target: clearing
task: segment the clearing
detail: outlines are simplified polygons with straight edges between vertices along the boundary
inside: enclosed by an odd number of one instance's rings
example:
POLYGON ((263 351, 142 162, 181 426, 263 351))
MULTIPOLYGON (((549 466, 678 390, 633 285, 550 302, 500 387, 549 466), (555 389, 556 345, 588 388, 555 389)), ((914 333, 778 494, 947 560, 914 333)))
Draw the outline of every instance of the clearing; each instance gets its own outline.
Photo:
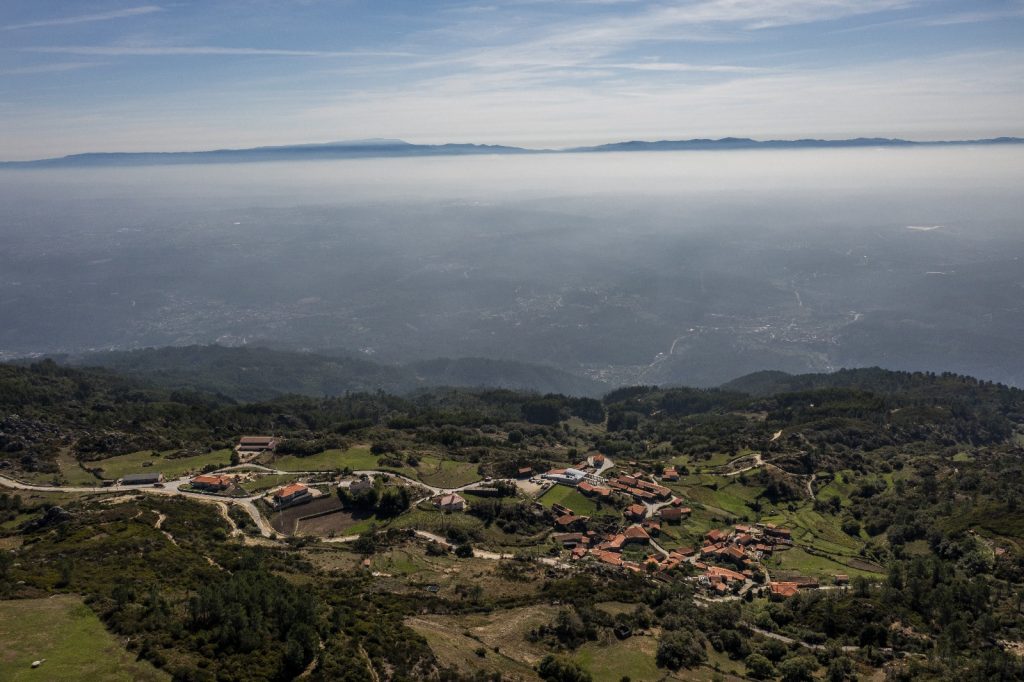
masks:
POLYGON ((115 480, 132 473, 161 472, 168 479, 178 478, 190 472, 197 472, 210 464, 218 468, 230 465, 231 451, 226 449, 198 455, 175 458, 168 457, 177 451, 166 451, 158 454, 147 450, 83 463, 91 469, 100 468, 102 479, 115 480))
POLYGON ((141 680, 146 681, 169 680, 168 676, 145 662, 140 662, 120 645, 114 635, 108 632, 98 618, 77 596, 61 595, 46 599, 0 601, 0 639, 4 644, 0 649, 0 681, 29 680, 141 680), (39 669, 30 668, 32 661, 45 659, 39 669))

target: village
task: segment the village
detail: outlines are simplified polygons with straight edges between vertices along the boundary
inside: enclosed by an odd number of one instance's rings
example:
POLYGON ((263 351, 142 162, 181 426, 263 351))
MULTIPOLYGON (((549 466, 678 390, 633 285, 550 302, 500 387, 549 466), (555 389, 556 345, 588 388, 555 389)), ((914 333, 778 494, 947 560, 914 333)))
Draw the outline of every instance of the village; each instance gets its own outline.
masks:
MULTIPOLYGON (((645 574, 656 580, 669 580, 672 575, 697 583, 705 599, 732 599, 759 595, 775 600, 788 599, 803 590, 821 588, 818 578, 802 577, 772 580, 765 561, 793 546, 791 530, 768 522, 737 523, 725 528, 713 528, 702 535, 700 545, 667 547, 662 544, 664 528, 680 528, 691 516, 693 509, 666 484, 678 481, 681 474, 672 466, 653 474, 639 470, 623 474, 607 456, 594 451, 573 467, 551 469, 538 474, 531 466, 518 469, 515 479, 499 480, 483 479, 455 489, 432 488, 416 481, 397 479, 417 492, 416 504, 428 503, 439 513, 466 513, 471 503, 462 493, 486 494, 499 484, 513 485, 527 499, 540 500, 555 487, 564 487, 621 512, 620 522, 610 528, 606 518, 596 526, 589 516, 575 513, 568 505, 555 502, 548 508, 553 520, 549 538, 564 560, 562 566, 595 564, 605 568, 645 574)), ((240 486, 258 470, 250 465, 258 456, 274 452, 279 440, 269 436, 242 436, 236 447, 239 466, 193 476, 178 486, 178 491, 239 498, 247 502, 258 498, 266 512, 278 512, 326 498, 331 487, 355 496, 372 488, 376 477, 395 478, 394 472, 364 471, 310 482, 290 481, 253 496, 240 486)), ((125 475, 118 483, 122 485, 166 485, 160 472, 125 475)), ((835 574, 828 588, 848 585, 849 575, 835 574)), ((309 517, 330 514, 334 507, 312 512, 309 517)), ((540 501, 533 502, 540 511, 546 509, 540 501)), ((260 512, 254 505, 249 514, 260 512)))
MULTIPOLYGON (((623 511, 623 526, 614 532, 603 533, 588 529, 589 517, 575 515, 572 510, 560 505, 552 506, 556 513, 554 541, 568 550, 573 561, 589 560, 638 573, 643 572, 659 578, 672 571, 685 570, 690 579, 695 580, 710 597, 741 597, 752 590, 776 600, 795 596, 799 590, 819 588, 819 581, 813 578, 772 582, 763 561, 776 552, 785 551, 792 546, 791 530, 769 523, 736 524, 730 529, 713 529, 705 533, 701 547, 683 547, 667 550, 657 542, 664 525, 679 525, 692 514, 692 509, 669 488, 656 482, 640 471, 604 479, 597 474, 607 458, 597 453, 575 469, 554 469, 541 476, 560 485, 573 486, 585 496, 608 499, 617 493, 627 495, 633 500, 623 511)), ((673 468, 664 468, 660 477, 665 482, 677 481, 680 474, 673 468)), ((848 575, 838 574, 834 576, 835 585, 843 586, 849 583, 848 575)))

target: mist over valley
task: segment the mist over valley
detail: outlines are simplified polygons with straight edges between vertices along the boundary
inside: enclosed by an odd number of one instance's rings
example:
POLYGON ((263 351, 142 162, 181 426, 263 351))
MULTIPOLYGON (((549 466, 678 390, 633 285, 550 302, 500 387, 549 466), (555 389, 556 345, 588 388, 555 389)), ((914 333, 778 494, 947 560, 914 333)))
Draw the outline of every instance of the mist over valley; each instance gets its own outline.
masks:
POLYGON ((1024 383, 1019 351, 1024 327, 1022 246, 1024 153, 1015 147, 651 152, 346 160, 118 168, 5 170, 0 173, 0 307, 1 357, 190 345, 259 346, 351 356, 385 366, 443 358, 489 358, 548 366, 611 386, 640 383, 712 386, 763 368, 795 373, 861 366, 957 372, 1018 385, 1024 383))

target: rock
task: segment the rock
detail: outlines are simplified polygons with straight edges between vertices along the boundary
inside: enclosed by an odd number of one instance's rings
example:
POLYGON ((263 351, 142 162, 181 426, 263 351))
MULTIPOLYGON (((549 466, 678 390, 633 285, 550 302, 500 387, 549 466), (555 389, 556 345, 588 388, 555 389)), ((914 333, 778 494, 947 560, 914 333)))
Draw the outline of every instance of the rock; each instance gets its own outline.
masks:
POLYGON ((51 526, 66 522, 71 520, 72 516, 69 512, 58 506, 53 506, 48 509, 42 517, 26 522, 22 527, 22 532, 33 532, 51 526))

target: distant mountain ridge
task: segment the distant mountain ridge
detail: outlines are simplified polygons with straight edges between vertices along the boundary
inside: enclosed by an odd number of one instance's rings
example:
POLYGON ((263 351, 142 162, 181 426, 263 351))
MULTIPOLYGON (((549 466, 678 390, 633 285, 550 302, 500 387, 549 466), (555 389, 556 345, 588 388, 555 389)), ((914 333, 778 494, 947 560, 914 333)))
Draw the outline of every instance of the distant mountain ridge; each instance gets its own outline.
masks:
POLYGON ((62 363, 82 367, 99 367, 144 380, 167 389, 190 389, 222 394, 238 400, 250 401, 267 400, 290 393, 317 397, 342 395, 348 392, 368 392, 383 391, 394 394, 404 394, 427 388, 500 388, 591 397, 598 397, 611 389, 608 385, 544 365, 480 358, 438 359, 403 365, 382 364, 349 354, 328 351, 312 353, 256 347, 228 347, 212 345, 138 349, 131 351, 114 351, 55 358, 62 363))
POLYGON ((93 152, 37 160, 0 162, 0 168, 90 167, 99 166, 161 165, 208 163, 232 163, 329 159, 480 155, 491 154, 551 154, 650 151, 777 149, 797 149, 990 145, 1023 144, 1024 138, 1007 137, 967 140, 914 141, 895 138, 757 140, 750 138, 726 137, 715 139, 705 138, 674 140, 646 141, 637 140, 561 149, 533 149, 513 146, 466 143, 416 144, 397 139, 377 139, 231 149, 165 152, 93 152))

